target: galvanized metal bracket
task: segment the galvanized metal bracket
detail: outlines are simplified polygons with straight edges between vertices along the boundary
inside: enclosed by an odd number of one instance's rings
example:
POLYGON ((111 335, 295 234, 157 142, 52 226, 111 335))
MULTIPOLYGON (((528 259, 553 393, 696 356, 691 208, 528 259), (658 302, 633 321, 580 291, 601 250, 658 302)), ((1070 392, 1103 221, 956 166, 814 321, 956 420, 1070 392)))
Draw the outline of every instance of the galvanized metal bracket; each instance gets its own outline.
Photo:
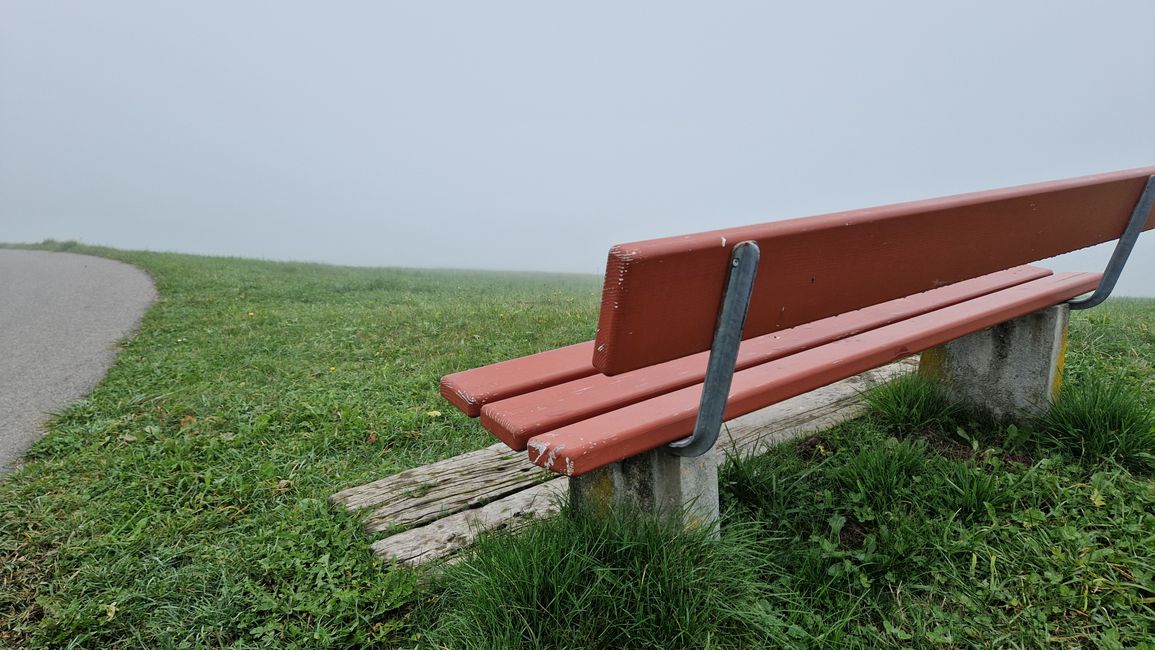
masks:
POLYGON ((1108 263, 1099 285, 1090 297, 1067 302, 1071 310, 1089 309, 1100 304, 1109 297, 1120 275, 1155 202, 1155 175, 1149 177, 1144 190, 1137 203, 1108 263))
POLYGON ((736 245, 731 252, 729 273, 723 295, 722 304, 716 325, 694 431, 690 437, 669 444, 670 452, 678 456, 695 457, 704 454, 714 446, 721 428, 752 293, 753 286, 760 258, 760 250, 755 241, 745 241, 736 245))

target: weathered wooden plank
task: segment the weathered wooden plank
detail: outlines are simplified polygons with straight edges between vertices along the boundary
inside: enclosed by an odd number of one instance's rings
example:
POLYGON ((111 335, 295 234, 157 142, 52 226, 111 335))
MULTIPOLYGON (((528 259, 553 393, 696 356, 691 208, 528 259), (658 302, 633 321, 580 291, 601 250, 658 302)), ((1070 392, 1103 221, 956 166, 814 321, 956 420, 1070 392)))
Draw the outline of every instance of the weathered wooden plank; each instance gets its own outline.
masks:
MULTIPOLYGON (((757 453, 772 444, 813 431, 824 429, 858 416, 863 412, 861 393, 864 389, 916 368, 918 364, 912 359, 906 359, 818 389, 728 422, 718 442, 724 453, 719 455, 720 462, 729 455, 757 453)), ((372 550, 380 556, 406 564, 416 564, 451 557, 470 545, 483 532, 506 529, 516 530, 534 519, 556 514, 559 499, 564 498, 568 479, 562 478, 539 484, 473 509, 460 511, 428 524, 397 533, 373 543, 372 550)), ((465 471, 467 463, 442 461, 437 474, 447 481, 456 480, 448 471, 465 471)), ((470 453, 476 457, 486 458, 486 454, 470 453)), ((435 474, 427 471, 426 478, 435 474)))
MULTIPOLYGON (((619 245, 609 252, 593 365, 605 374, 617 374, 709 349, 731 249, 740 241, 755 240, 763 251, 744 337, 754 337, 840 313, 1118 238, 1155 167, 964 195, 619 245)), ((1155 228, 1155 210, 1145 223, 1145 229, 1155 228)))
POLYGON ((370 547, 376 555, 402 563, 413 565, 452 556, 471 545, 480 533, 501 530, 516 530, 536 519, 556 514, 566 494, 568 483, 567 478, 556 478, 548 482, 536 485, 478 508, 457 513, 424 526, 399 533, 374 542, 370 547))
POLYGON ((330 502, 351 510, 374 509, 364 524, 370 533, 423 525, 454 513, 476 507, 548 480, 554 476, 529 462, 524 455, 512 451, 502 443, 428 465, 404 471, 368 484, 341 491, 330 497, 330 502))

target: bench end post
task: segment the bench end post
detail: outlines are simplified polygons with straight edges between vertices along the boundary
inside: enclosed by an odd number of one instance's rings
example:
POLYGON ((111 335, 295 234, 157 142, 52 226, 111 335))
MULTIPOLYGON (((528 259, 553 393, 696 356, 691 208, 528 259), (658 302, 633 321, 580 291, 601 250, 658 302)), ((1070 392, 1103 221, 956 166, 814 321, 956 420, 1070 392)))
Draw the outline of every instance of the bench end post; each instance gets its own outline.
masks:
POLYGON ((1028 419, 1042 414, 1057 397, 1061 387, 1067 340, 1070 306, 1061 304, 959 338, 922 353, 918 372, 942 381, 953 401, 981 408, 1001 419, 1028 419))
POLYGON ((711 449, 700 455, 691 457, 678 456, 662 447, 569 479, 571 502, 574 509, 583 514, 602 518, 617 508, 631 509, 643 514, 655 516, 676 526, 688 529, 711 528, 717 534, 720 507, 718 487, 718 450, 711 449))

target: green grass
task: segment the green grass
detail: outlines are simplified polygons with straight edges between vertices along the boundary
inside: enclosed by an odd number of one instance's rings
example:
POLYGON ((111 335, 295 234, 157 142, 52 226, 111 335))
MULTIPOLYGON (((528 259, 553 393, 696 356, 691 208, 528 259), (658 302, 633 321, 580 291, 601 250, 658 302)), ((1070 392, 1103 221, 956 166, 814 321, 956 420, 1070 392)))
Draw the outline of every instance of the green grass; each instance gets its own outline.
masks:
POLYGON ((420 597, 413 574, 392 569, 373 559, 357 518, 327 505, 331 492, 489 444, 492 439, 473 422, 441 402, 436 385, 442 374, 592 337, 600 280, 592 277, 370 269, 121 251, 66 244, 52 247, 103 255, 135 264, 152 275, 162 297, 144 319, 138 335, 124 345, 116 366, 89 397, 61 414, 29 455, 26 467, 0 482, 0 647, 345 647, 400 644, 409 636, 406 613, 420 597))
MULTIPOLYGON (((1147 647, 1155 632, 1155 486, 1149 478, 1154 395, 1132 370, 1146 366, 1155 354, 1155 338, 1134 335, 1126 344, 1118 334, 1095 329, 1097 338, 1117 344, 1094 357, 1084 344, 1085 321, 1077 315, 1070 382, 1051 412, 1023 426, 1003 424, 944 406, 941 389, 918 374, 902 378, 866 394, 870 415, 800 442, 781 445, 760 456, 732 459, 723 473, 724 495, 735 521, 761 521, 770 537, 789 537, 774 557, 788 581, 775 589, 796 605, 796 624, 807 630, 831 630, 817 645, 832 647, 1147 647)), ((1115 323, 1147 334, 1155 301, 1118 301, 1107 304, 1108 313, 1126 310, 1136 318, 1115 323)), ((816 639, 799 639, 799 645, 811 645, 816 639)))
POLYGON ((960 409, 948 400, 946 392, 940 384, 926 380, 918 374, 905 375, 865 393, 863 397, 879 427, 895 435, 905 435, 931 430, 949 429, 951 424, 961 417, 960 409))
POLYGON ((1081 384, 1068 387, 1045 415, 1036 423, 1042 442, 1088 462, 1116 462, 1134 471, 1149 472, 1155 469, 1155 414, 1150 403, 1135 387, 1120 381, 1089 377, 1081 384))
POLYGON ((766 571, 774 570, 766 537, 758 526, 730 525, 716 542, 704 528, 678 536, 655 520, 623 512, 606 522, 564 514, 515 536, 495 535, 484 537, 470 560, 450 567, 440 578, 441 596, 426 613, 429 641, 439 648, 497 648, 766 647, 786 638, 785 627, 767 608, 767 595, 763 591, 766 571))
POLYGON ((460 564, 420 574, 374 561, 356 517, 325 503, 332 491, 491 443, 475 423, 440 403, 435 384, 442 374, 591 337, 600 281, 592 277, 365 269, 97 249, 68 242, 46 245, 133 262, 154 276, 162 296, 98 389, 54 421, 24 467, 0 483, 0 646, 147 648, 212 647, 830 647, 1142 647, 1155 633, 1155 489, 1146 460, 1155 395, 1155 300, 1117 300, 1073 317, 1064 403, 1046 419, 1014 428, 944 407, 934 386, 911 378, 869 394, 872 415, 752 458, 732 459, 722 471, 723 539, 678 535, 631 517, 600 523, 567 516, 539 523, 519 535, 491 534, 460 564), (1112 446, 1123 430, 1136 442, 1112 446))

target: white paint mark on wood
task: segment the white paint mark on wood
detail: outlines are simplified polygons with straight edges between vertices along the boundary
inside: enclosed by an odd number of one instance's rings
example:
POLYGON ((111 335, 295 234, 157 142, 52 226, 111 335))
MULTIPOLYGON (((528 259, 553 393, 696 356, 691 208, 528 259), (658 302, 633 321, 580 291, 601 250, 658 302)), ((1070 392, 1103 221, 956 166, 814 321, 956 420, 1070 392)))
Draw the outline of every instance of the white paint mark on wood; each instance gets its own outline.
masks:
POLYGON ((546 468, 552 470, 557 457, 557 453, 564 449, 566 445, 562 444, 557 446, 550 450, 550 453, 544 466, 546 468))
POLYGON ((537 458, 530 458, 531 462, 535 462, 543 456, 547 452, 549 448, 548 444, 540 441, 531 440, 526 444, 530 450, 537 452, 537 458))

